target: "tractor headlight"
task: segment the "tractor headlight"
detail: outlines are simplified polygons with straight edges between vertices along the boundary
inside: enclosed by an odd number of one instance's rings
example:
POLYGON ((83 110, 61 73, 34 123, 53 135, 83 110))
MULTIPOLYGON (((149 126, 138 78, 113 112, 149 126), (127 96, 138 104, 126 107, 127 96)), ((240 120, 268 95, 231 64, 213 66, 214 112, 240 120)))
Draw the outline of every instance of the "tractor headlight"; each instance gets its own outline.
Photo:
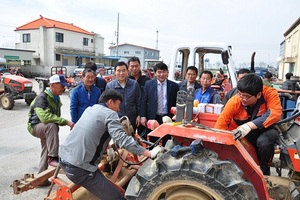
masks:
POLYGON ((27 87, 32 87, 34 85, 31 83, 24 83, 24 86, 27 87))

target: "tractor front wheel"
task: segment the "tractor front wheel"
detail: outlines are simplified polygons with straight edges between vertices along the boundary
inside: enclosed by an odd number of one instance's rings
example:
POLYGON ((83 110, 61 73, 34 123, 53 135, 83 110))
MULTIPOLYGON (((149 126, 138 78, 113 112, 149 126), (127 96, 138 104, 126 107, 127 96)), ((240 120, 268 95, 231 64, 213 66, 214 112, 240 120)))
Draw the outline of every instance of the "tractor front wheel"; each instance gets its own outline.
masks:
POLYGON ((11 110, 14 106, 15 102, 13 97, 9 94, 4 94, 0 95, 0 105, 3 109, 7 110, 11 110))
POLYGON ((160 199, 169 200, 196 200, 200 199, 207 200, 219 200, 223 199, 240 200, 253 200, 258 198, 255 188, 252 184, 242 179, 243 172, 233 163, 229 161, 222 161, 217 158, 217 154, 209 150, 205 149, 196 155, 190 153, 186 153, 179 157, 172 157, 169 152, 168 152, 154 160, 148 159, 139 170, 134 178, 132 178, 127 188, 125 195, 128 200, 135 200, 139 199, 156 200, 160 199))

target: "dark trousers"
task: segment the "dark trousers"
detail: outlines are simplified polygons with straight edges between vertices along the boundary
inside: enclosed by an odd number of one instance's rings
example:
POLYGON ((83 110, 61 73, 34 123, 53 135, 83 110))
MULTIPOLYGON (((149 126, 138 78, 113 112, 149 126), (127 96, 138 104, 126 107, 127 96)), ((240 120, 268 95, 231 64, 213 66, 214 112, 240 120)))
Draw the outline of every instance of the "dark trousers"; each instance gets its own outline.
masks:
POLYGON ((247 140, 255 147, 260 167, 264 175, 270 175, 270 168, 269 164, 272 159, 274 155, 274 144, 276 143, 279 134, 277 130, 273 128, 270 128, 266 129, 259 129, 251 131, 246 137, 247 140))
POLYGON ((98 170, 94 172, 87 171, 83 169, 77 167, 65 162, 61 161, 61 166, 66 175, 72 182, 85 188, 96 196, 102 200, 121 200, 125 199, 122 196, 121 192, 117 190, 115 186, 112 185, 102 173, 98 170))

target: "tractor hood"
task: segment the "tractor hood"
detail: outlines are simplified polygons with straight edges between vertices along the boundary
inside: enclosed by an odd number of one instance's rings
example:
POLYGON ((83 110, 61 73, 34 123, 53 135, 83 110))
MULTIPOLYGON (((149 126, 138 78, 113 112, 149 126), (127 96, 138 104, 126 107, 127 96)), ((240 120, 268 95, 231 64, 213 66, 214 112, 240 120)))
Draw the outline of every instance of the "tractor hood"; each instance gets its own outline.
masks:
POLYGON ((8 74, 7 76, 6 73, 3 77, 6 79, 12 80, 16 81, 20 83, 32 83, 32 81, 24 77, 19 76, 15 75, 8 74))

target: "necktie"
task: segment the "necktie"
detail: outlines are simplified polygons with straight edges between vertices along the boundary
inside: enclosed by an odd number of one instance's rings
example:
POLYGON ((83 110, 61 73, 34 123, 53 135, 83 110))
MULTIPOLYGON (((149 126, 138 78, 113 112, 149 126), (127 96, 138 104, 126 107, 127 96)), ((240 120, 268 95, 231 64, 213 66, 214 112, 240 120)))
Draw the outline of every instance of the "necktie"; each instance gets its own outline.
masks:
POLYGON ((163 85, 161 82, 158 86, 157 94, 158 98, 158 100, 157 98, 158 108, 157 113, 159 114, 163 114, 164 103, 163 90, 163 85))

